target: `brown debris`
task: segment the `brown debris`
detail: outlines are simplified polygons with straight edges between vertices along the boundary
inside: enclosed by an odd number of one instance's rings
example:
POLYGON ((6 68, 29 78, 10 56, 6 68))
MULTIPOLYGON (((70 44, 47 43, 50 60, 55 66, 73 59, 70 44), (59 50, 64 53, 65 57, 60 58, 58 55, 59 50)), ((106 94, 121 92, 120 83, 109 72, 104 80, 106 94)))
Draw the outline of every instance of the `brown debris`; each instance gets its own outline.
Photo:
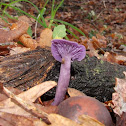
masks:
POLYGON ((116 53, 110 52, 106 52, 104 55, 104 59, 109 62, 112 63, 116 63, 122 65, 126 65, 126 56, 120 55, 116 53))
POLYGON ((116 84, 114 90, 115 88, 115 93, 112 94, 112 101, 114 105, 113 108, 114 112, 120 116, 121 116, 124 111, 125 114, 126 110, 125 107, 126 109, 125 105, 126 107, 126 95, 125 97, 126 91, 126 72, 124 72, 125 76, 125 78, 123 79, 116 78, 116 84))
POLYGON ((90 41, 93 45, 93 46, 95 49, 100 48, 106 47, 107 42, 105 41, 105 37, 98 34, 97 33, 97 38, 93 36, 91 41, 90 41))
POLYGON ((0 116, 1 116, 0 119, 0 125, 3 126, 20 126, 18 125, 23 126, 47 126, 44 122, 40 121, 41 120, 33 117, 27 117, 26 119, 26 117, 13 114, 7 113, 1 113, 0 116))
POLYGON ((11 30, 7 31, 2 29, 0 29, 0 43, 3 43, 12 41, 17 38, 21 36, 22 34, 26 33, 29 26, 30 25, 26 22, 22 21, 19 20, 19 21, 12 25, 11 30))
POLYGON ((70 97, 80 96, 84 96, 87 95, 82 92, 73 88, 68 88, 68 95, 69 93, 70 97))
POLYGON ((39 44, 35 41, 37 40, 32 39, 32 37, 31 36, 27 34, 23 34, 20 38, 19 36, 19 41, 23 43, 24 46, 30 48, 31 49, 35 49, 38 45, 39 44))
POLYGON ((51 47, 52 34, 52 30, 48 28, 46 28, 41 32, 40 36, 39 45, 41 47, 47 46, 51 47))
POLYGON ((10 54, 11 55, 12 55, 25 52, 28 51, 30 51, 30 48, 22 47, 13 47, 12 49, 11 47, 10 54))
POLYGON ((7 24, 1 17, 0 19, 0 26, 8 27, 6 26, 8 26, 8 22, 7 24))

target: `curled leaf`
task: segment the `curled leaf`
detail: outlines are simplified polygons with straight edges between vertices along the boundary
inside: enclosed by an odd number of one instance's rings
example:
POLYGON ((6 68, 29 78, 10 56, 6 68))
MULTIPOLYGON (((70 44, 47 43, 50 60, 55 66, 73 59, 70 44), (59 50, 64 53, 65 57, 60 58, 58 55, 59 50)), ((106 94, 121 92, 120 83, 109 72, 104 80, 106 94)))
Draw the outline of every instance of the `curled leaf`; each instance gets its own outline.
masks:
POLYGON ((38 45, 39 44, 35 41, 37 40, 32 39, 32 37, 31 36, 27 34, 23 34, 19 39, 19 41, 23 43, 23 45, 31 49, 35 49, 38 45))
POLYGON ((38 111, 36 107, 33 103, 35 100, 47 91, 54 87, 55 85, 56 87, 56 82, 52 81, 47 81, 45 82, 44 82, 40 84, 35 86, 27 91, 24 92, 18 95, 13 94, 13 93, 6 88, 4 86, 4 89, 3 89, 6 94, 9 95, 10 99, 9 97, 8 99, 1 102, 0 103, 0 112, 5 112, 13 114, 27 116, 32 116, 30 115, 34 116, 32 114, 33 112, 38 116, 40 117, 44 115, 46 116, 46 113, 42 111, 38 111), (32 109, 32 113, 31 112, 32 109))
POLYGON ((79 117, 80 124, 82 124, 82 126, 106 126, 97 120, 87 115, 82 115, 80 116, 79 117))
POLYGON ((40 36, 39 45, 41 47, 47 46, 51 47, 52 34, 52 30, 48 28, 46 28, 41 32, 40 36))
POLYGON ((19 21, 12 25, 11 29, 10 27, 11 30, 5 31, 7 30, 0 29, 0 42, 3 43, 13 41, 15 39, 16 39, 25 33, 26 33, 29 26, 29 24, 28 23, 21 20, 19 20, 19 21))
POLYGON ((68 88, 68 95, 69 93, 70 97, 80 96, 84 96, 86 95, 82 92, 73 88, 68 88))
POLYGON ((112 101, 114 105, 113 107, 113 111, 120 116, 121 116, 123 112, 126 112, 126 72, 124 72, 125 76, 125 79, 122 79, 116 78, 116 85, 114 89, 115 89, 115 93, 112 94, 112 101))
POLYGON ((50 121, 52 126, 80 126, 80 125, 73 121, 67 118, 57 114, 49 114, 48 117, 49 121, 50 121))

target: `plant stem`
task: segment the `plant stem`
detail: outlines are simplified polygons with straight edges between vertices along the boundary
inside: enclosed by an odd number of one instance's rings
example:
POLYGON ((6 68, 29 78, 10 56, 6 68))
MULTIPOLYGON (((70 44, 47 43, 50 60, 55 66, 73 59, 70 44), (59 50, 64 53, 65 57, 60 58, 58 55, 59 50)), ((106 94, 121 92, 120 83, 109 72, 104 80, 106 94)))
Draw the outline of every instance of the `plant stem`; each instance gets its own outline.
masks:
POLYGON ((49 27, 50 29, 52 25, 55 17, 56 13, 61 6, 64 1, 65 0, 61 0, 61 1, 58 6, 54 8, 55 0, 53 0, 52 3, 51 16, 52 21, 51 19, 50 22, 48 29, 49 27))

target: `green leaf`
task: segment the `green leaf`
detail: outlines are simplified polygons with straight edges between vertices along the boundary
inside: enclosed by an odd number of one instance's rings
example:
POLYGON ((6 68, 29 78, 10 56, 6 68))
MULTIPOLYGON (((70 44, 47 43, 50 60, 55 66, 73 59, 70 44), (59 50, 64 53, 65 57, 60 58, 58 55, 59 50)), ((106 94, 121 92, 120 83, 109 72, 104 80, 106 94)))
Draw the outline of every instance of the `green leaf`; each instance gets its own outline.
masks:
POLYGON ((58 26, 54 28, 53 35, 53 39, 61 39, 66 36, 66 30, 65 25, 58 25, 58 26))
MULTIPOLYGON (((54 19, 54 21, 59 22, 65 25, 67 25, 72 28, 79 32, 81 35, 85 36, 85 35, 80 29, 69 23, 61 20, 54 19)), ((53 19, 48 19, 51 20, 53 19)))
POLYGON ((17 43, 24 46, 22 42, 18 41, 17 43))
POLYGON ((27 31, 27 35, 28 33, 32 38, 32 31, 30 26, 27 31))

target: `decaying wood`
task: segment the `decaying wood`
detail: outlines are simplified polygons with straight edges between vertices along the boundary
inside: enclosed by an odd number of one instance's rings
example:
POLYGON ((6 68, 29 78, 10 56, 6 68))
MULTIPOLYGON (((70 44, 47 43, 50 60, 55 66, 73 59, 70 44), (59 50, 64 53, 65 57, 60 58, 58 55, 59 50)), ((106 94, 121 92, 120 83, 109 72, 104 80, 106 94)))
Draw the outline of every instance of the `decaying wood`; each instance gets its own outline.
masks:
POLYGON ((28 89, 28 88, 40 83, 41 82, 42 82, 48 72, 52 67, 55 61, 51 54, 50 50, 49 49, 41 48, 37 48, 36 50, 30 51, 27 52, 5 57, 0 59, 0 79, 4 86, 9 86, 16 87, 22 90, 24 90, 28 89))
MULTIPOLYGON (((114 91, 115 82, 115 78, 123 78, 124 76, 123 72, 126 71, 126 66, 120 65, 115 63, 113 64, 109 63, 109 62, 98 59, 95 57, 89 57, 87 54, 85 58, 81 62, 77 61, 72 62, 71 69, 71 78, 70 82, 69 87, 74 88, 86 94, 86 95, 94 97, 99 100, 103 102, 108 101, 112 99, 112 93, 116 91, 114 91)), ((54 66, 50 71, 48 74, 48 75, 45 80, 52 80, 57 82, 58 80, 60 69, 61 63, 57 62, 56 62, 54 66)), ((43 97, 51 97, 55 95, 55 90, 53 89, 51 89, 49 93, 48 91, 43 97)))

